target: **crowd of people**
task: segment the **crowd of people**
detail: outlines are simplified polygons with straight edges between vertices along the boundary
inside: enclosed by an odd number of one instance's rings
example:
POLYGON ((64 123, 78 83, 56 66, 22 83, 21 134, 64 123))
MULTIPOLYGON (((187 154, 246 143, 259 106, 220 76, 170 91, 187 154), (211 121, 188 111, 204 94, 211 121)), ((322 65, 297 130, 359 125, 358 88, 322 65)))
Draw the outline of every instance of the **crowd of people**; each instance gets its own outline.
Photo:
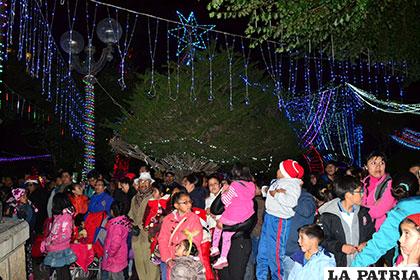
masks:
POLYGON ((26 220, 30 228, 30 237, 25 245, 27 278, 34 279, 32 260, 42 260, 41 267, 59 279, 71 279, 71 270, 78 266, 87 272, 94 261, 98 262, 101 279, 177 280, 182 279, 230 280, 249 279, 323 279, 323 269, 327 267, 418 266, 420 261, 420 198, 419 194, 420 164, 413 164, 410 170, 402 170, 392 176, 386 172, 387 157, 382 153, 373 152, 367 158, 363 169, 349 167, 343 168, 333 161, 326 163, 324 174, 307 173, 299 162, 288 159, 280 162, 275 178, 268 182, 253 176, 249 168, 238 163, 232 167, 230 174, 217 174, 193 173, 178 179, 172 171, 157 173, 143 165, 137 174, 131 173, 108 180, 94 170, 88 173, 86 183, 76 182, 68 170, 62 170, 54 179, 30 173, 20 178, 3 177, 0 187, 3 216, 26 220))

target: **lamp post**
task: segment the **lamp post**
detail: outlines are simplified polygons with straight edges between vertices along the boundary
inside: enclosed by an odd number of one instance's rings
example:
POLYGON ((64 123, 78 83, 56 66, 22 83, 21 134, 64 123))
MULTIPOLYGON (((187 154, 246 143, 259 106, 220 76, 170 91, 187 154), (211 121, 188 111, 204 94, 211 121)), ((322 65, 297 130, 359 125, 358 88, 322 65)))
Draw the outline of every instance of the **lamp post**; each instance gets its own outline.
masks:
POLYGON ((95 75, 103 69, 105 65, 113 59, 113 46, 118 43, 122 35, 122 27, 117 21, 111 18, 106 18, 98 23, 96 33, 100 41, 107 45, 103 48, 99 59, 95 60, 94 55, 96 50, 92 43, 92 38, 89 38, 86 48, 84 48, 84 41, 83 37, 79 32, 72 30, 66 32, 61 36, 60 43, 61 47, 70 57, 70 69, 74 69, 84 76, 83 81, 85 84, 84 123, 85 129, 84 140, 84 159, 82 176, 84 179, 89 171, 95 168, 95 102, 94 85, 96 81, 95 75), (84 49, 85 59, 82 61, 79 55, 84 49))

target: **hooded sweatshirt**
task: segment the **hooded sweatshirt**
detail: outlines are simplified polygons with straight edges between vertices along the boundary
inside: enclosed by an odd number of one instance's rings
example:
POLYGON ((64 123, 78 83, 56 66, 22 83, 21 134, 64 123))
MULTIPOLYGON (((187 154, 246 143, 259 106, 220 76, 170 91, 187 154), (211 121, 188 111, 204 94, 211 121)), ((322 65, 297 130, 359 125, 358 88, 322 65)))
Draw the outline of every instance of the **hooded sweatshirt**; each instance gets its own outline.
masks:
POLYGON ((388 212, 387 217, 378 232, 376 232, 361 253, 357 255, 351 266, 354 267, 365 267, 374 263, 389 250, 395 247, 398 248, 398 239, 400 238, 399 227, 400 223, 409 215, 418 213, 420 208, 420 196, 416 196, 408 198, 399 201, 398 203, 392 210, 388 212))
POLYGON ((131 223, 126 216, 119 216, 109 220, 106 226, 107 233, 104 245, 104 256, 102 262, 102 269, 112 272, 120 272, 127 266, 128 262, 128 249, 127 240, 128 234, 131 228, 131 223))
POLYGON ((290 218, 294 216, 295 212, 293 208, 296 206, 301 193, 301 186, 302 180, 294 178, 284 178, 280 179, 273 180, 269 188, 266 193, 263 193, 263 196, 266 196, 266 211, 267 213, 276 217, 286 219, 290 218), (270 190, 284 189, 287 191, 284 193, 277 193, 273 196, 269 192, 270 190))
POLYGON ((375 221, 375 227, 377 232, 384 221, 385 221, 387 212, 388 212, 394 207, 396 203, 396 199, 392 196, 391 192, 392 184, 392 180, 388 180, 386 184, 385 189, 381 197, 376 198, 376 193, 378 186, 379 186, 388 179, 389 175, 385 174, 380 178, 376 178, 372 176, 365 178, 363 182, 364 186, 363 185, 365 195, 363 196, 362 205, 369 208, 369 214, 375 221))
POLYGON ((323 244, 325 248, 334 254, 336 261, 338 267, 349 266, 356 255, 354 254, 347 255, 342 252, 342 246, 346 244, 357 246, 360 244, 369 240, 375 231, 373 222, 368 213, 369 209, 362 206, 354 205, 352 213, 346 212, 341 205, 340 199, 336 198, 325 204, 318 210, 321 215, 321 222, 323 226, 325 237, 323 244), (348 218, 352 216, 352 219, 348 218))
POLYGON ((335 267, 336 263, 333 255, 323 248, 319 246, 319 251, 313 255, 311 257, 309 260, 305 261, 304 253, 300 250, 296 252, 290 257, 286 257, 285 265, 291 267, 290 275, 289 273, 288 279, 303 279, 320 280, 324 279, 324 268, 328 268, 335 267))

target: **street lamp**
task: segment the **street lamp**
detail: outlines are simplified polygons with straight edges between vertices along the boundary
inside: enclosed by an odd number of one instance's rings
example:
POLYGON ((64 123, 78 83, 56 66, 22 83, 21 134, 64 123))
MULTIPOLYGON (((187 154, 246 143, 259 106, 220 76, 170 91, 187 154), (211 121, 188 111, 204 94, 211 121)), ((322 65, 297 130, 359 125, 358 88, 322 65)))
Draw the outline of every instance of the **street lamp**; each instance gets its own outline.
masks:
POLYGON ((105 65, 113 59, 113 47, 121 39, 122 33, 122 27, 117 21, 111 18, 106 18, 99 22, 96 29, 97 37, 107 46, 102 49, 101 57, 95 61, 94 55, 96 50, 92 43, 92 38, 89 38, 86 48, 83 47, 85 43, 83 37, 79 32, 72 30, 66 32, 61 36, 60 43, 61 47, 70 57, 70 69, 74 69, 84 76, 83 80, 85 84, 84 123, 85 129, 84 140, 84 152, 83 177, 85 177, 89 171, 95 168, 95 102, 94 85, 96 80, 95 75, 103 69, 105 65), (81 60, 79 55, 84 49, 85 59, 81 60))

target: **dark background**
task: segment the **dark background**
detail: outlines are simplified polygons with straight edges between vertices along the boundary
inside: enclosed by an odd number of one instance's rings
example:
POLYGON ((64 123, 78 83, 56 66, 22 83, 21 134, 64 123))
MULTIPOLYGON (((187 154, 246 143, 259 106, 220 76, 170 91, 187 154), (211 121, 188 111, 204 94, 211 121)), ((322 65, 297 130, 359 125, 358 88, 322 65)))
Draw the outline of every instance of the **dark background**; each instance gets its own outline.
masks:
MULTIPOLYGON (((9 164, 0 163, 0 175, 11 173, 21 175, 35 165, 49 171, 55 170, 59 167, 73 167, 72 163, 81 159, 81 145, 76 140, 69 138, 68 134, 61 136, 60 131, 61 125, 54 120, 51 124, 39 123, 20 119, 10 111, 2 110, 0 114, 0 156, 5 157, 20 155, 32 155, 54 153, 54 161, 35 161, 17 162, 9 164), (39 142, 48 139, 55 149, 40 147, 39 142)), ((389 136, 394 130, 401 129, 405 127, 420 131, 420 118, 416 115, 399 115, 385 114, 368 109, 357 116, 357 120, 364 126, 365 141, 362 152, 365 156, 370 150, 378 149, 386 152, 390 159, 389 168, 392 172, 408 168, 409 165, 420 161, 420 152, 403 147, 391 140, 389 136)), ((222 20, 210 19, 206 10, 207 1, 185 0, 180 1, 158 0, 149 1, 130 0, 126 1, 103 1, 109 3, 172 20, 179 21, 175 11, 181 12, 186 18, 193 10, 199 24, 216 24, 216 29, 237 34, 243 34, 246 26, 246 20, 222 20)), ((150 67, 150 59, 148 43, 147 18, 139 16, 135 35, 129 54, 127 65, 129 72, 137 71, 141 72, 150 67)), ((16 61, 12 59, 6 62, 5 82, 14 85, 23 92, 29 93, 26 98, 39 105, 50 113, 53 106, 34 94, 30 90, 39 92, 40 82, 22 74, 25 70, 16 65, 16 61)), ((98 169, 109 170, 113 162, 113 158, 106 143, 112 135, 112 131, 100 127, 97 132, 98 169)), ((58 44, 62 32, 69 30, 67 2, 63 7, 57 3, 56 15, 52 28, 53 36, 58 44)), ((166 22, 160 21, 158 42, 164 42, 157 45, 156 66, 166 64, 166 22)), ((97 119, 98 123, 104 120, 103 116, 116 109, 100 89, 97 89, 97 119)), ((79 31, 86 39, 86 5, 84 0, 79 0, 74 29, 79 31)), ((420 82, 411 81, 407 84, 404 102, 411 103, 420 103, 420 82)), ((118 66, 115 59, 98 75, 98 79, 107 85, 108 77, 118 76, 118 66)), ((130 91, 118 92, 118 86, 109 84, 108 90, 120 97, 122 104, 126 98, 130 96, 130 91)), ((99 4, 97 12, 97 22, 108 15, 106 8, 99 4)), ((119 20, 124 30, 126 21, 126 13, 119 12, 119 20)), ((171 37, 171 55, 176 51, 176 40, 171 37)), ((81 75, 74 73, 74 75, 82 91, 81 75)), ((88 8, 92 18, 94 3, 90 2, 88 8)), ((104 45, 96 39, 94 43, 99 49, 104 45)), ((70 6, 72 13, 76 1, 72 0, 70 6)), ((115 15, 115 11, 110 8, 111 16, 115 15)), ((151 24, 154 28, 155 21, 151 19, 151 24)))

